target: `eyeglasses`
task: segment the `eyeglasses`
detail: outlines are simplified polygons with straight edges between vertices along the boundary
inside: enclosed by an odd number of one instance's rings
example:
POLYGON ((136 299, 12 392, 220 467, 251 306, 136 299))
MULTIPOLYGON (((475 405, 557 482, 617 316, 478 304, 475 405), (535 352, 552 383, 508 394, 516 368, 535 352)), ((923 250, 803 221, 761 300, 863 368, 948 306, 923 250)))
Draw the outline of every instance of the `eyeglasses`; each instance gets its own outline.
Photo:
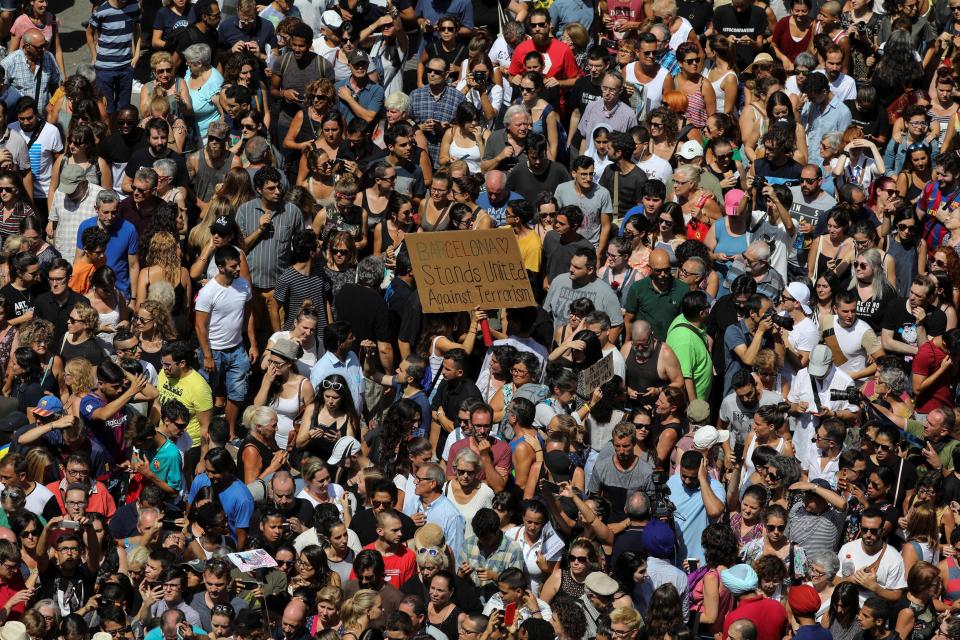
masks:
POLYGON ((323 380, 321 384, 323 389, 327 390, 342 391, 343 387, 342 383, 330 380, 323 380))
POLYGON ((69 507, 82 507, 86 505, 88 503, 85 501, 65 501, 65 505, 69 507))
POLYGON ((440 69, 430 68, 428 67, 426 71, 427 75, 443 75, 446 73, 446 69, 440 69))
POLYGON ((694 65, 699 64, 701 58, 697 57, 695 58, 690 58, 683 60, 684 65, 685 64, 689 64, 694 65))
POLYGON ((882 529, 881 527, 861 527, 861 533, 869 533, 874 535, 878 535, 882 529))
POLYGON ((779 525, 767 524, 765 527, 768 532, 784 532, 787 525, 779 525))
POLYGON ((153 321, 153 318, 147 318, 139 315, 134 319, 135 323, 145 324, 153 321))

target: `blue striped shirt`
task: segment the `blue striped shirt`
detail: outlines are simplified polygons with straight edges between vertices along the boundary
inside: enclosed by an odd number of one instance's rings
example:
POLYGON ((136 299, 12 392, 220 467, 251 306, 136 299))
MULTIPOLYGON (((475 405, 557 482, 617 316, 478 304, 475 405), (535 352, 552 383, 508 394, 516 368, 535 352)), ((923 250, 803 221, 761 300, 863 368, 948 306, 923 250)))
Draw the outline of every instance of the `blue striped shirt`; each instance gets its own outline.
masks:
POLYGON ((138 25, 141 18, 141 12, 138 3, 132 1, 119 8, 113 6, 107 1, 95 8, 90 21, 90 27, 98 32, 97 47, 97 56, 95 65, 96 69, 112 70, 128 68, 131 64, 133 56, 133 34, 134 26, 138 25))

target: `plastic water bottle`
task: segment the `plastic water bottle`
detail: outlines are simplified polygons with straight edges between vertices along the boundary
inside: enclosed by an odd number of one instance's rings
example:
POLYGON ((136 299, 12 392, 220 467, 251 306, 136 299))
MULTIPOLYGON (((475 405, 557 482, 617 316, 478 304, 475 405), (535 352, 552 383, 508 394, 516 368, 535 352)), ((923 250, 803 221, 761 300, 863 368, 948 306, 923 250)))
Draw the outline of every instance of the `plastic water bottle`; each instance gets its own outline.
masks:
POLYGON ((855 567, 852 559, 852 555, 848 553, 842 563, 841 568, 841 575, 845 578, 853 575, 855 571, 855 567))

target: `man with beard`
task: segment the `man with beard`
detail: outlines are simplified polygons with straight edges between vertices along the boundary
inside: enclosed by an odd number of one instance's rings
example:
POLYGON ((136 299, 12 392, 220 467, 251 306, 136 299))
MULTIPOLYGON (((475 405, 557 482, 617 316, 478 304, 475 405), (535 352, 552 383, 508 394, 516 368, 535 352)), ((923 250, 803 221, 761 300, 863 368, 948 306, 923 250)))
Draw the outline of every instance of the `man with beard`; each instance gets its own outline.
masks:
POLYGON ((587 485, 587 491, 592 494, 597 493, 607 499, 611 506, 611 521, 620 521, 624 519, 624 509, 627 497, 638 490, 647 491, 651 488, 651 482, 653 467, 637 455, 635 448, 637 438, 636 429, 632 423, 624 422, 613 428, 612 437, 614 454, 609 457, 602 457, 597 459, 587 485))
POLYGON ((912 361, 921 346, 932 337, 927 333, 927 327, 934 327, 937 334, 942 334, 947 324, 946 316, 938 307, 932 304, 935 282, 925 275, 918 275, 911 283, 908 296, 891 302, 885 311, 881 335, 881 344, 887 353, 905 354, 908 361, 912 361))
MULTIPOLYGON (((197 206, 203 209, 215 194, 216 185, 222 181, 231 168, 233 158, 233 154, 227 150, 227 136, 229 132, 229 127, 224 130, 225 122, 217 121, 209 124, 207 143, 199 150, 187 157, 186 164, 188 172, 197 201, 197 206)), ((221 93, 221 102, 226 112, 228 108, 221 93)))
MULTIPOLYGON (((8 103, 0 98, 0 149, 10 152, 11 161, 15 166, 15 172, 23 179, 24 190, 28 193, 33 193, 33 176, 30 170, 31 168, 30 159, 26 143, 21 136, 13 135, 9 128, 8 111, 14 109, 15 101, 8 103)), ((3 87, 3 68, 0 66, 0 87, 3 87)), ((17 93, 12 87, 10 91, 17 93)))
POLYGON ((372 142, 367 132, 369 125, 364 119, 357 117, 349 121, 344 131, 343 144, 338 148, 337 159, 343 161, 344 171, 356 175, 362 175, 368 172, 369 168, 382 160, 386 153, 372 142))
POLYGON ((480 165, 481 171, 485 172, 495 169, 503 171, 509 171, 515 167, 521 154, 526 150, 529 134, 532 127, 532 120, 530 114, 523 105, 512 105, 506 110, 503 121, 506 128, 496 130, 490 135, 484 148, 484 153, 480 165))
POLYGON ((838 366, 856 381, 864 381, 876 372, 876 359, 884 355, 881 341, 868 323, 857 316, 856 309, 859 298, 855 290, 844 290, 837 294, 834 301, 834 314, 821 318, 820 329, 822 340, 833 352, 834 362, 839 362, 838 366))
MULTIPOLYGON (((189 416, 185 429, 192 443, 192 447, 185 456, 184 468, 188 470, 187 477, 193 476, 189 471, 196 468, 206 448, 202 449, 203 439, 211 422, 213 402, 210 386, 201 374, 193 368, 194 352, 189 343, 185 341, 174 341, 164 345, 161 351, 161 368, 157 384, 161 406, 176 400, 187 411, 189 416)), ((166 409, 163 413, 164 420, 169 419, 166 409)))
POLYGON ((755 413, 762 406, 779 403, 780 393, 770 390, 760 391, 757 387, 755 379, 750 371, 742 369, 733 375, 731 382, 732 392, 724 397, 719 410, 718 429, 732 431, 735 439, 734 445, 743 445, 747 435, 751 429, 755 413))
POLYGON ((847 543, 841 547, 838 556, 841 560, 852 564, 853 572, 840 580, 841 583, 850 583, 859 587, 859 599, 861 606, 871 594, 892 602, 896 602, 901 598, 907 585, 902 556, 894 549, 886 544, 886 534, 884 530, 885 516, 878 507, 867 507, 861 517, 861 538, 847 543))
POLYGON ((601 91, 600 87, 603 76, 609 68, 609 57, 607 52, 602 46, 594 45, 587 52, 586 70, 587 74, 577 79, 572 88, 570 104, 572 111, 571 117, 567 131, 576 131, 580 118, 588 104, 601 98, 601 91))
POLYGON ((812 239, 815 235, 815 231, 821 218, 826 219, 825 214, 836 205, 836 199, 822 189, 823 172, 820 166, 813 164, 807 164, 801 169, 799 185, 790 187, 793 204, 790 211, 798 230, 789 259, 789 267, 793 270, 801 270, 806 274, 807 256, 812 239))
POLYGON ((193 6, 194 23, 174 34, 167 42, 167 50, 172 51, 174 65, 177 69, 177 75, 183 78, 186 70, 184 63, 183 53, 186 48, 194 44, 206 44, 209 48, 211 56, 217 51, 219 40, 218 28, 221 20, 221 10, 216 0, 198 0, 193 6))
MULTIPOLYGON (((72 265, 76 257, 76 246, 77 230, 83 221, 95 216, 97 195, 102 191, 102 187, 90 183, 86 178, 86 170, 77 164, 67 164, 62 170, 58 187, 54 195, 46 229, 47 237, 51 238, 63 258, 72 265)), ((54 324, 61 338, 66 325, 54 324)), ((58 339, 55 344, 60 344, 58 339)))
MULTIPOLYGON (((363 548, 377 551, 383 559, 384 565, 384 581, 397 589, 416 574, 415 554, 403 542, 404 538, 401 515, 392 509, 388 508, 380 511, 376 517, 377 524, 376 528, 377 538, 363 548)), ((355 579, 357 575, 353 574, 350 579, 355 579)))
MULTIPOLYGON (((48 192, 55 155, 65 150, 59 129, 55 125, 48 123, 42 117, 33 98, 26 96, 18 100, 14 108, 18 120, 8 127, 25 141, 30 160, 33 179, 33 192, 34 209, 41 213, 41 219, 46 212, 48 192)), ((31 82, 31 95, 33 91, 31 82)))
POLYGON ((683 376, 676 356, 671 348, 653 335, 650 323, 644 319, 632 322, 631 331, 631 341, 622 347, 621 354, 625 360, 627 397, 633 402, 640 405, 650 406, 667 385, 683 388, 683 376))
POLYGON ((771 246, 764 240, 756 240, 750 244, 745 252, 732 263, 722 284, 719 295, 726 295, 736 278, 744 274, 750 276, 755 282, 757 286, 757 293, 767 298, 774 304, 778 304, 785 285, 783 278, 770 264, 771 252, 771 246))
POLYGON ((142 236, 149 228, 157 207, 163 202, 156 194, 159 178, 157 171, 149 167, 142 167, 136 170, 133 180, 133 193, 122 200, 119 206, 119 211, 121 218, 131 223, 136 228, 138 235, 142 236))
POLYGON ((137 149, 131 153, 123 172, 122 191, 128 194, 133 193, 133 183, 137 170, 143 167, 152 167, 156 160, 166 158, 173 160, 177 165, 177 186, 190 187, 189 175, 186 164, 182 155, 171 150, 168 145, 170 130, 169 124, 163 118, 155 117, 148 121, 146 127, 148 139, 148 145, 137 149))
POLYGON ((247 488, 237 477, 237 466, 226 448, 218 447, 208 450, 202 462, 204 471, 193 480, 189 496, 188 503, 193 503, 200 489, 207 487, 213 488, 228 518, 228 524, 237 548, 244 548, 251 516, 254 508, 253 496, 247 488))
MULTIPOLYGON (((529 13, 527 21, 531 35, 530 39, 519 44, 514 51, 509 69, 510 82, 514 85, 519 85, 519 76, 524 72, 524 61, 528 53, 538 51, 544 58, 545 73, 544 84, 546 88, 557 87, 564 89, 571 89, 580 76, 580 72, 570 47, 552 36, 550 12, 546 9, 535 9, 529 13)), ((566 114, 566 91, 560 93, 559 111, 566 114)))
POLYGON ((567 273, 558 275, 553 281, 542 308, 552 316, 555 328, 562 326, 567 322, 570 305, 573 301, 582 298, 588 298, 593 302, 596 309, 606 312, 611 321, 610 342, 614 342, 622 329, 624 321, 619 299, 608 283, 596 277, 596 253, 591 246, 577 249, 570 261, 567 273))
MULTIPOLYGON (((239 613, 249 608, 248 602, 233 595, 231 572, 233 565, 224 557, 215 557, 207 560, 203 572, 203 587, 201 591, 195 594, 190 602, 190 606, 200 615, 202 628, 208 630, 213 628, 211 624, 212 611, 216 605, 229 604, 235 612, 239 613)), ((229 457, 225 450, 221 450, 225 455, 229 457)), ((256 628, 262 627, 261 623, 256 628)))
POLYGON ((138 126, 140 121, 138 108, 133 105, 128 105, 118 111, 116 115, 115 128, 107 138, 101 142, 98 151, 99 155, 105 158, 111 166, 114 185, 121 184, 124 176, 126 166, 134 152, 141 147, 144 138, 148 136, 147 131, 138 126))
POLYGON ((856 81, 850 76, 843 72, 844 52, 837 44, 832 44, 825 48, 825 73, 830 83, 832 92, 843 102, 856 98, 857 92, 856 81))
POLYGON ((384 135, 384 139, 388 152, 386 160, 395 167, 397 178, 394 187, 396 191, 413 199, 417 205, 426 192, 425 179, 432 175, 432 168, 428 154, 417 146, 414 139, 415 131, 411 125, 401 121, 389 128, 384 135))
POLYGON ((668 326, 678 315, 682 298, 689 290, 688 285, 673 277, 669 256, 664 249, 654 249, 649 256, 651 275, 633 284, 628 293, 623 305, 624 319, 628 325, 635 320, 646 320, 652 328, 654 335, 660 340, 665 340, 668 326))
POLYGON ((341 114, 348 123, 357 118, 368 124, 372 123, 378 116, 383 106, 384 98, 384 90, 380 85, 371 81, 368 74, 370 63, 370 57, 366 52, 358 49, 349 54, 348 59, 351 74, 343 80, 337 82, 335 86, 339 100, 338 108, 341 114))
POLYGON ((457 108, 465 98, 463 93, 447 84, 448 64, 446 60, 440 57, 432 57, 425 65, 426 85, 413 90, 410 94, 409 112, 411 117, 419 126, 426 136, 429 154, 433 163, 437 164, 441 140, 446 130, 454 119, 457 108))
POLYGON ((534 203, 542 192, 554 192, 559 185, 572 179, 570 173, 564 165, 548 158, 546 154, 547 142, 545 135, 532 133, 527 136, 525 153, 513 169, 508 174, 506 182, 506 189, 511 192, 515 192, 529 202, 534 203))
POLYGON ((732 391, 732 378, 735 373, 743 369, 753 371, 754 360, 761 349, 775 349, 779 357, 783 358, 783 345, 775 341, 775 335, 781 331, 780 327, 774 324, 769 313, 772 307, 771 301, 759 294, 754 294, 748 298, 742 306, 742 316, 738 322, 730 325, 725 330, 723 339, 725 368, 724 383, 724 395, 732 391))
MULTIPOLYGON (((95 580, 101 559, 101 549, 98 539, 88 518, 84 515, 80 517, 77 530, 66 530, 62 528, 63 517, 52 518, 45 527, 47 533, 51 533, 54 529, 60 529, 60 534, 54 544, 55 558, 40 575, 40 585, 35 593, 41 599, 50 598, 59 604, 61 614, 74 612, 83 607, 94 593, 95 580), (86 551, 86 563, 82 560, 86 551)), ((84 487, 78 485, 82 492, 84 487)))
MULTIPOLYGON (((370 506, 366 508, 360 508, 351 520, 350 529, 356 533, 362 545, 369 545, 377 539, 378 515, 396 503, 398 492, 397 487, 389 480, 383 480, 373 485, 370 495, 370 506)), ((402 535, 402 540, 409 540, 413 538, 416 528, 409 516, 401 512, 396 512, 401 521, 402 535)))
POLYGON ((634 203, 642 201, 642 190, 647 181, 647 175, 632 160, 636 145, 632 135, 626 132, 614 131, 610 133, 610 156, 614 161, 605 168, 599 179, 599 184, 608 190, 613 201, 613 218, 624 218, 634 203))

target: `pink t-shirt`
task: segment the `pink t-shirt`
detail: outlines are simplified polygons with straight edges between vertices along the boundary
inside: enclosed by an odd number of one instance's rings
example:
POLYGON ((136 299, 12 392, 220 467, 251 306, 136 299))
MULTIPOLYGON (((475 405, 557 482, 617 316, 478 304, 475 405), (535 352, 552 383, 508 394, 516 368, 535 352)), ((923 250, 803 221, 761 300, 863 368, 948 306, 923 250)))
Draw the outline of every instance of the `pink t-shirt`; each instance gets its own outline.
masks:
MULTIPOLYGON (((27 30, 37 28, 29 16, 22 14, 14 21, 10 31, 13 36, 21 37, 27 30)), ((62 24, 51 12, 45 12, 45 25, 42 32, 49 44, 53 36, 53 26, 55 20, 58 27, 62 24)), ((53 47, 50 47, 51 52, 53 47)))

